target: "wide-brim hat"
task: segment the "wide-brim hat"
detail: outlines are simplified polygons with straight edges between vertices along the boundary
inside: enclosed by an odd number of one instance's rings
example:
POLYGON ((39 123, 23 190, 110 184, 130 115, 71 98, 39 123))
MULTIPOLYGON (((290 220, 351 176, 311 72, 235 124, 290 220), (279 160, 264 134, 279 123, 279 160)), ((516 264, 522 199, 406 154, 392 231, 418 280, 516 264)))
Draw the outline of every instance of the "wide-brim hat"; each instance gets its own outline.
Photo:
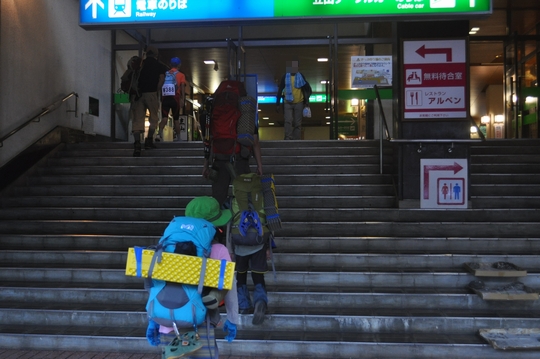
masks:
POLYGON ((210 222, 217 227, 225 226, 232 218, 232 214, 231 210, 227 209, 222 210, 219 203, 215 198, 208 196, 201 196, 195 198, 188 203, 185 211, 185 215, 189 217, 200 218, 204 219, 210 222))

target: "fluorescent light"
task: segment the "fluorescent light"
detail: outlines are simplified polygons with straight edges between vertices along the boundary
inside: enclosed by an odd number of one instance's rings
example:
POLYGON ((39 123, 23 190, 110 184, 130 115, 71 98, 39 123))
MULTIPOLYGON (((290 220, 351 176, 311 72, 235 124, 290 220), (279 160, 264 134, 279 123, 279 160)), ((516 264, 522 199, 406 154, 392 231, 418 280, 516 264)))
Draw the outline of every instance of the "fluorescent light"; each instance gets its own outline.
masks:
POLYGON ((215 60, 204 60, 204 64, 209 65, 214 65, 216 63, 215 60))
POLYGON ((269 117, 262 117, 263 120, 269 120, 269 117))
POLYGON ((486 115, 481 117, 481 122, 482 124, 486 124, 490 123, 490 116, 486 115))
POLYGON ((495 122, 500 123, 504 122, 504 115, 495 115, 494 120, 495 122))
POLYGON ((323 80, 319 82, 322 84, 327 84, 330 82, 327 80, 323 80))
POLYGON ((270 123, 268 123, 268 125, 273 126, 275 124, 272 122, 270 123))
POLYGON ((359 102, 359 100, 355 98, 354 98, 352 99, 351 100, 351 106, 358 106, 359 102))
POLYGON ((470 131, 472 133, 477 133, 477 129, 476 126, 471 126, 470 131))
POLYGON ((317 61, 320 62, 328 62, 328 58, 318 58, 317 61))
POLYGON ((480 27, 472 27, 470 31, 477 32, 480 30, 480 27))

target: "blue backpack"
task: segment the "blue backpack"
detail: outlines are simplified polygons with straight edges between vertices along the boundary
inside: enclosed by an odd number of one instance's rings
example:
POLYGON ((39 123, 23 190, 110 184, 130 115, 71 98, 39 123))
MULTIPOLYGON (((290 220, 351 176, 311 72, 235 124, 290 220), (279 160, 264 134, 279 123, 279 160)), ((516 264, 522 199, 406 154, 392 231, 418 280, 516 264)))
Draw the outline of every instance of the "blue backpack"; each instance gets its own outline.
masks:
POLYGON ((174 72, 167 71, 165 74, 165 78, 164 83, 162 87, 162 96, 173 96, 175 95, 178 88, 177 80, 176 79, 176 74, 180 71, 172 71, 174 72))
POLYGON ((202 279, 199 286, 168 282, 151 278, 154 263, 161 260, 161 255, 164 251, 174 254, 177 244, 183 245, 189 242, 194 244, 197 256, 205 258, 209 257, 211 249, 211 243, 215 233, 215 227, 207 220, 188 217, 175 217, 169 224, 155 249, 155 253, 149 271, 149 279, 147 283, 149 290, 149 296, 146 307, 148 318, 159 324, 167 327, 192 328, 202 324, 206 316, 206 308, 202 301, 202 279))

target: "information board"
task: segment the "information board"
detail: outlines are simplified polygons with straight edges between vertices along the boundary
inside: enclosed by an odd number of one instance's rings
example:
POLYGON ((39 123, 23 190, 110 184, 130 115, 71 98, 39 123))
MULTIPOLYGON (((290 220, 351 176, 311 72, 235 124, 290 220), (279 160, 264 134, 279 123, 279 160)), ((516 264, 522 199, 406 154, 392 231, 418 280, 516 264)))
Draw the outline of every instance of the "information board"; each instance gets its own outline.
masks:
POLYGON ((264 20, 304 19, 378 17, 429 16, 430 21, 436 15, 453 16, 492 14, 492 0, 296 0, 292 1, 288 0, 80 0, 80 25, 86 28, 145 23, 167 24, 213 22, 211 23, 264 20))
POLYGON ((404 106, 404 119, 463 119, 468 117, 468 105, 467 46, 466 39, 449 40, 445 39, 430 39, 432 40, 403 41, 403 95, 402 102, 404 106))

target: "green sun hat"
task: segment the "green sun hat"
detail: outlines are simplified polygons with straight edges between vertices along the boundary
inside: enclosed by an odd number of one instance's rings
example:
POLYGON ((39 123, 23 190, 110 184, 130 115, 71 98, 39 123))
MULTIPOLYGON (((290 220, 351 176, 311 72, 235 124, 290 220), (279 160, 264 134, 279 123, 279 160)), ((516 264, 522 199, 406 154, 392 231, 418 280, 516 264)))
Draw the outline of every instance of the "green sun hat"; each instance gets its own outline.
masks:
POLYGON ((228 209, 222 210, 218 202, 215 198, 208 196, 201 196, 195 198, 188 203, 186 207, 185 215, 189 217, 200 218, 204 219, 210 222, 217 227, 225 226, 232 218, 232 212, 228 209))

